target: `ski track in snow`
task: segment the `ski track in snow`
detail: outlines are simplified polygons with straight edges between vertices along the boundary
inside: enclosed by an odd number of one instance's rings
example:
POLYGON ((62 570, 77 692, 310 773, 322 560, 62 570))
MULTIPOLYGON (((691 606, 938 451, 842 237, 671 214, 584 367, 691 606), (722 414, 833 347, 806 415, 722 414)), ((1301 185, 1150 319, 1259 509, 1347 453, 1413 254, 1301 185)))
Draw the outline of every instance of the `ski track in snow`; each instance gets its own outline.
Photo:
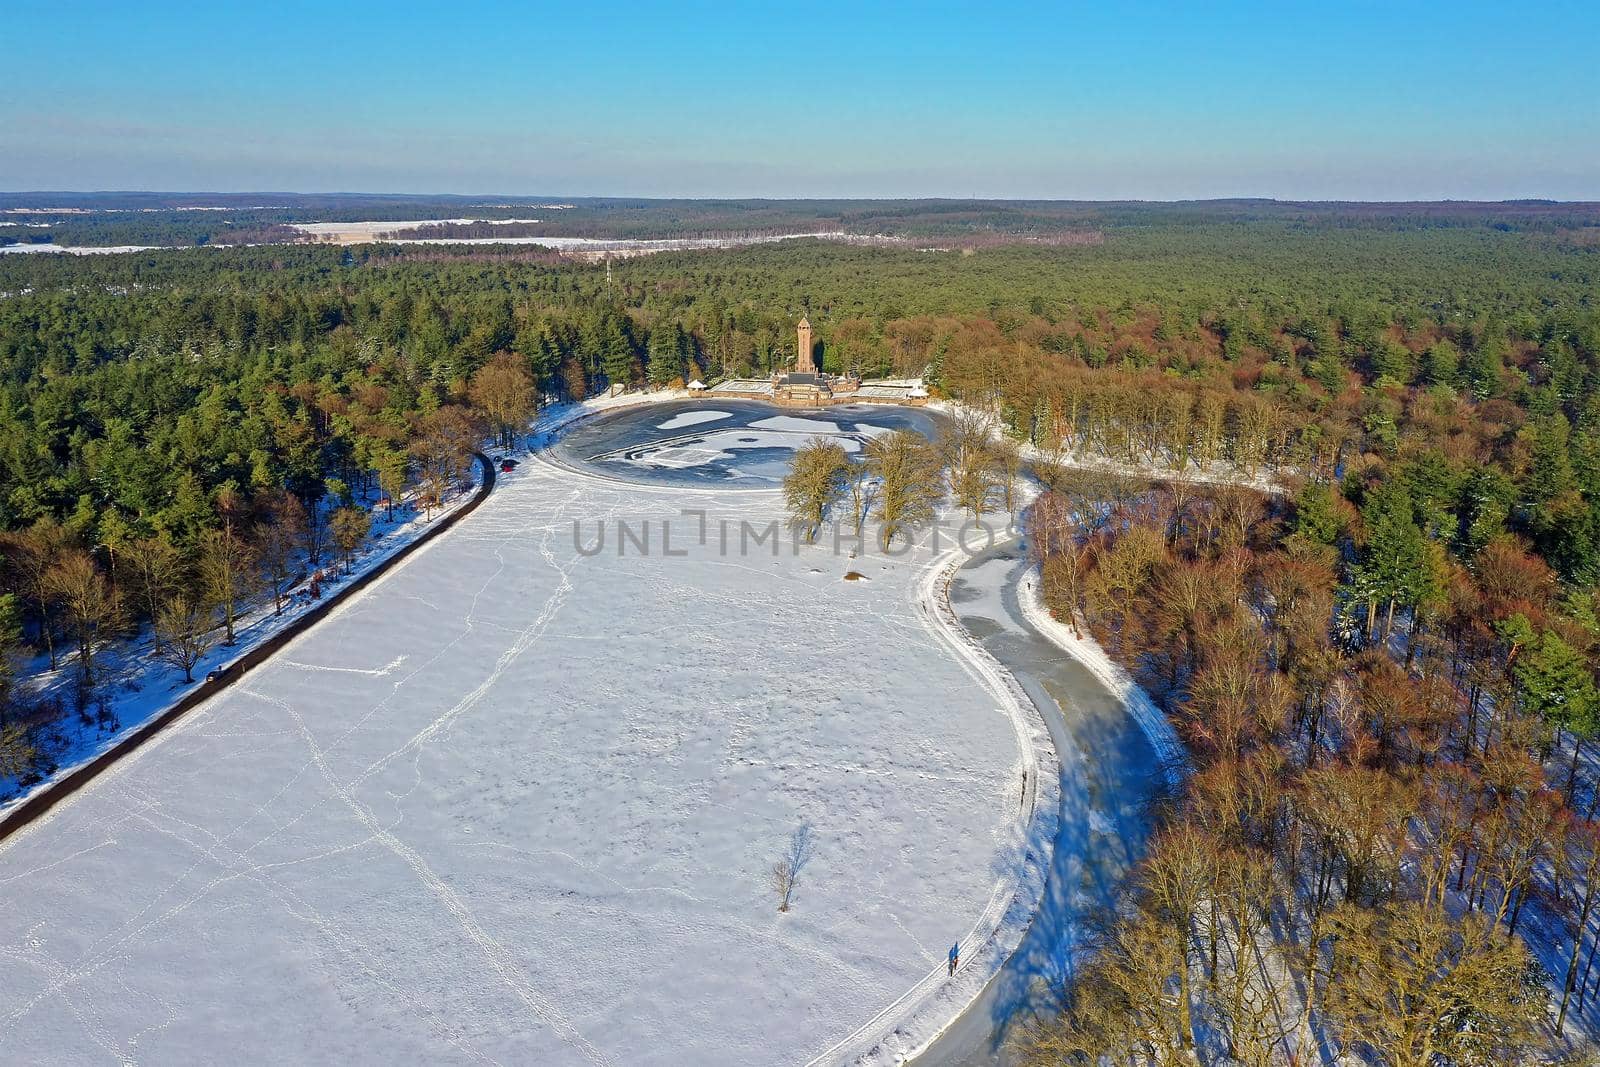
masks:
POLYGON ((336 673, 346 673, 361 674, 378 677, 388 675, 404 663, 406 656, 398 656, 383 667, 375 669, 342 667, 299 663, 292 660, 284 659, 279 659, 279 665, 310 671, 322 671, 336 673))
POLYGON ((139 1061, 189 1059, 495 1062, 807 1062, 866 1034, 936 986, 949 940, 984 936, 1011 904, 1012 875, 991 867, 1017 840, 1017 743, 983 668, 953 656, 920 599, 933 559, 847 561, 832 556, 717 558, 715 532, 702 547, 680 505, 751 519, 776 515, 776 494, 608 483, 534 461, 512 476, 471 519, 409 560, 232 690, 195 712, 6 847, 0 918, 0 1058, 139 1061), (571 524, 672 518, 691 561, 575 552, 571 524), (776 916, 765 872, 798 820, 815 824, 820 848, 788 916, 776 916), (841 583, 846 566, 871 566, 872 583, 841 583))

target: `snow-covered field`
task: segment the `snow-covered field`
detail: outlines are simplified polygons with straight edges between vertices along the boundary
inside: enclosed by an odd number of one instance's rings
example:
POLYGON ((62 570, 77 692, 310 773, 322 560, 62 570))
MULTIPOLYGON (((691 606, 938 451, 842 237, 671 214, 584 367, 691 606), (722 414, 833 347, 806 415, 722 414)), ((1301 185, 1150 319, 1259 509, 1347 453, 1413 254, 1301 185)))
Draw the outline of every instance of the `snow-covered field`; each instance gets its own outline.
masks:
MULTIPOLYGON (((383 235, 411 228, 459 220, 427 220, 415 222, 304 223, 292 226, 308 237, 334 244, 388 243, 410 245, 528 245, 565 253, 590 254, 646 255, 661 252, 725 249, 809 238, 857 245, 893 245, 905 243, 903 238, 884 235, 855 234, 827 231, 802 233, 656 239, 600 238, 552 235, 463 238, 396 238, 383 235)), ((0 253, 55 253, 80 255, 182 250, 186 248, 219 248, 236 247, 224 243, 174 246, 123 245, 119 246, 63 246, 53 242, 0 245, 0 253)), ((528 223, 539 220, 495 220, 493 221, 528 223)))
POLYGON ((905 992, 936 985, 953 940, 973 950, 1002 914, 1027 913, 1020 770, 1039 761, 991 678, 956 656, 925 605, 931 576, 947 562, 922 549, 896 560, 766 543, 741 551, 741 531, 780 517, 776 492, 623 484, 530 459, 476 512, 253 673, 5 846, 0 901, 0 1061, 23 1062, 801 1063, 907 1019, 906 1041, 939 1022, 905 992), (816 841, 788 913, 779 914, 769 872, 801 825, 816 841), (619 538, 619 520, 650 547, 619 538))
POLYGON ((895 243, 896 239, 878 235, 854 234, 831 231, 779 234, 749 234, 713 237, 686 237, 654 239, 578 237, 555 234, 500 237, 460 237, 398 238, 390 235, 422 227, 453 223, 487 222, 491 224, 537 224, 539 219, 478 220, 464 219, 440 219, 415 221, 372 221, 293 224, 293 228, 314 238, 342 244, 374 243, 470 245, 485 244, 524 244, 566 251, 647 253, 651 252, 730 248, 804 238, 813 238, 851 243, 895 243))
POLYGON ((350 222, 316 222, 292 224, 292 228, 306 234, 341 243, 360 243, 378 240, 383 235, 413 228, 446 225, 465 225, 478 224, 499 225, 536 224, 542 221, 536 218, 478 219, 462 218, 415 220, 373 220, 350 222))

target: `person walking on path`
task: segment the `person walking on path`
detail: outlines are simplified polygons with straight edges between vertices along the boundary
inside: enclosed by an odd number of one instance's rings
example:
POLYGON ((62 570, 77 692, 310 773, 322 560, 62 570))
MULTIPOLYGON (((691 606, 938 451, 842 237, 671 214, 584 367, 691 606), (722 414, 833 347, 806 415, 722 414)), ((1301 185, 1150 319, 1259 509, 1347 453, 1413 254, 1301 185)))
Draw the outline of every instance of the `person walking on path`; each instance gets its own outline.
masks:
POLYGON ((959 941, 952 945, 948 955, 948 976, 953 976, 959 964, 959 941))

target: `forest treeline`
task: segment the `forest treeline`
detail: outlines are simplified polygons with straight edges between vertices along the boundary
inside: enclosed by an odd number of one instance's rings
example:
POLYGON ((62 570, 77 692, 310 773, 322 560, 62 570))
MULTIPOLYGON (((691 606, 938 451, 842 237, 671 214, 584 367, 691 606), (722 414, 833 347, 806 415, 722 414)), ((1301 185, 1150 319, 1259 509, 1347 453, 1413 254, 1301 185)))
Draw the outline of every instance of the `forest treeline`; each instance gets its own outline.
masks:
POLYGON ((1565 580, 1592 580, 1598 562, 1593 502, 1600 498, 1600 401, 1595 401, 1600 250, 1496 230, 1293 234, 1275 227, 1183 231, 1096 247, 996 250, 969 256, 822 245, 656 256, 605 267, 433 253, 419 261, 396 249, 263 248, 0 263, 0 452, 0 526, 18 528, 49 514, 87 535, 114 516, 153 526, 170 522, 186 476, 203 496, 229 481, 242 486, 357 478, 374 446, 439 406, 463 402, 471 375, 497 356, 518 361, 543 396, 581 396, 616 386, 763 373, 794 360, 792 320, 806 310, 819 322, 825 367, 873 376, 925 374, 944 391, 999 404, 1013 433, 1038 445, 1099 453, 1140 464, 1225 464, 1330 477, 1353 503, 1391 466, 1406 470, 1433 532, 1461 548, 1507 528, 1528 538, 1565 580))
POLYGON ((1600 205, 1531 200, 1490 203, 1456 202, 1328 203, 1243 199, 1166 203, 957 199, 853 200, 709 200, 252 193, 233 194, 53 193, 0 193, 0 221, 21 226, 0 226, 0 243, 47 239, 66 245, 151 245, 165 247, 295 240, 289 224, 311 222, 541 219, 541 225, 525 232, 608 239, 655 239, 755 233, 806 233, 841 231, 985 246, 996 240, 1050 241, 1134 230, 1180 231, 1189 226, 1278 224, 1319 231, 1340 228, 1407 230, 1444 228, 1555 232, 1594 227, 1600 220, 1600 205))

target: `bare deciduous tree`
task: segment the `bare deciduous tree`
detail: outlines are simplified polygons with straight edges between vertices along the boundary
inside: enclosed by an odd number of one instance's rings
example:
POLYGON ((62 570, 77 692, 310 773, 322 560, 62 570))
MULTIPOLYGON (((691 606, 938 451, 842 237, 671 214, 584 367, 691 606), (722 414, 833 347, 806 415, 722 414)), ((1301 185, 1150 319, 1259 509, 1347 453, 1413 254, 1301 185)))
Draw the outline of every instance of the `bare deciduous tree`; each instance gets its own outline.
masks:
POLYGON ((783 913, 787 911, 803 870, 812 857, 814 850, 814 836, 809 823, 802 823, 791 835, 786 852, 773 866, 771 872, 771 885, 778 897, 778 910, 783 913))
POLYGON ((157 654, 165 661, 184 671, 184 683, 193 683, 193 669, 213 644, 214 613, 210 608, 182 597, 175 597, 162 606, 155 620, 155 630, 160 641, 157 654))
POLYGON ((300 528, 300 546, 308 566, 314 568, 320 566, 327 548, 329 532, 328 527, 327 510, 320 501, 312 501, 305 505, 305 519, 300 528))
POLYGON ((240 536, 225 527, 206 531, 200 540, 200 577, 205 600, 215 604, 222 615, 225 632, 224 644, 232 645, 236 639, 235 624, 240 603, 251 593, 254 582, 254 551, 240 536))
POLYGON ((470 413, 458 406, 445 406, 429 415, 422 426, 420 435, 412 442, 410 449, 418 469, 420 498, 427 514, 442 504, 451 487, 463 479, 470 459, 469 449, 478 436, 478 428, 470 413))
POLYGON ((873 438, 866 448, 867 468, 878 481, 877 508, 881 545, 886 548, 901 531, 932 519, 937 504, 944 494, 942 466, 934 449, 922 435, 912 431, 899 430, 873 438))
POLYGON ((942 424, 935 446, 940 463, 948 471, 956 504, 977 520, 988 507, 992 496, 1000 486, 1001 479, 990 434, 991 423, 988 417, 966 408, 956 419, 942 424))
POLYGON ((869 467, 864 464, 859 463, 850 465, 846 472, 847 486, 851 509, 853 532, 858 541, 862 535, 863 528, 872 505, 874 480, 869 467))
MULTIPOLYGON (((133 541, 122 550, 124 576, 131 576, 137 602, 144 615, 154 623, 164 604, 184 584, 186 567, 182 555, 165 534, 133 541)), ((158 650, 161 640, 158 631, 156 640, 158 650)))
POLYGON ((96 643, 114 635, 121 627, 124 621, 121 599, 85 551, 73 550, 63 554, 45 576, 46 587, 60 606, 68 628, 76 642, 80 674, 81 695, 86 696, 95 683, 94 652, 96 643))
POLYGON ((1477 914, 1457 915, 1409 902, 1372 910, 1344 906, 1334 912, 1335 960, 1329 971, 1328 1011, 1346 1045, 1366 1046, 1397 1067, 1421 1067, 1440 1062, 1516 1062, 1518 1051, 1532 1048, 1536 1028, 1544 1021, 1546 995, 1541 987, 1528 981, 1532 960, 1519 939, 1496 936, 1493 924, 1477 914))
POLYGON ((841 443, 818 436, 796 450, 790 471, 783 481, 785 501, 793 525, 806 531, 808 540, 814 540, 827 511, 841 496, 850 462, 841 443))
POLYGON ((275 613, 281 614, 286 599, 285 594, 294 575, 296 549, 304 540, 306 516, 304 507, 295 495, 279 490, 268 498, 255 540, 255 547, 262 574, 273 595, 275 613))
POLYGON ((1009 437, 1002 437, 992 442, 991 449, 994 470, 1002 496, 1003 505, 1007 512, 1014 512, 1017 504, 1016 491, 1019 478, 1023 467, 1021 451, 1018 442, 1009 437))
POLYGON ((473 403, 495 427, 497 438, 503 447, 510 447, 514 442, 517 430, 532 416, 536 407, 534 383, 522 361, 510 353, 500 353, 473 375, 469 388, 469 395, 473 403))
POLYGON ((47 517, 39 520, 25 531, 6 535, 5 554, 7 568, 17 592, 38 623, 39 637, 46 649, 52 671, 58 664, 58 651, 55 644, 56 602, 47 577, 53 567, 68 549, 68 533, 55 519, 47 517))

